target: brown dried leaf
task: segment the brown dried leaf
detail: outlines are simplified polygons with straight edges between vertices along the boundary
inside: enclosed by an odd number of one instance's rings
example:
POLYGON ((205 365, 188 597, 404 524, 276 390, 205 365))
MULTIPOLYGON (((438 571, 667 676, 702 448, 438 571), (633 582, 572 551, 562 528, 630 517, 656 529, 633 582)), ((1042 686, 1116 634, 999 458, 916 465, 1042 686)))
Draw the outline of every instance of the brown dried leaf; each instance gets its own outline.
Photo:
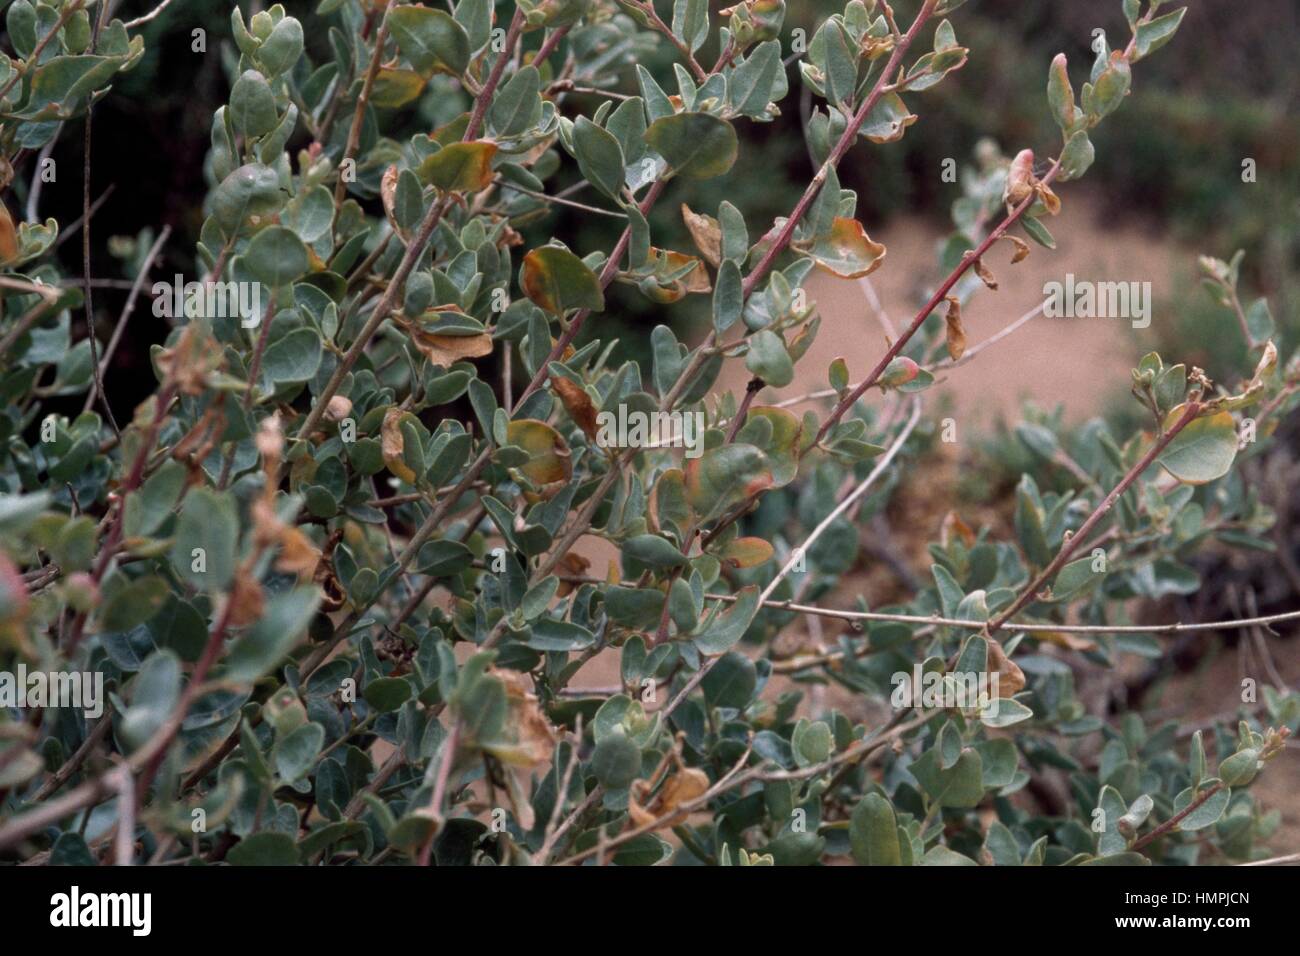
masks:
POLYGON ((1004 192, 1004 201, 1011 207, 1017 207, 1033 193, 1036 181, 1033 174, 1034 154, 1032 150, 1026 149, 1019 152, 1014 158, 1008 171, 1004 192))
POLYGON ((1034 182, 1034 189, 1050 215, 1056 216, 1061 211, 1061 203, 1058 197, 1047 184, 1039 182, 1034 182))
POLYGON ((293 573, 301 576, 311 574, 316 571, 322 555, 302 531, 294 527, 286 527, 280 535, 280 553, 275 563, 276 570, 285 573, 293 573))
POLYGON ((1025 686, 1026 681, 1023 671, 1007 656, 1000 643, 995 639, 991 638, 987 641, 988 647, 989 667, 998 675, 998 697, 1003 698, 1011 698, 1025 686))
POLYGON ((1028 257, 1030 253, 1030 247, 1028 243, 1016 236, 1010 235, 1004 235, 1003 238, 1012 242, 1015 247, 1015 251, 1011 260, 1011 264, 1016 264, 1028 257))
POLYGON ((536 696, 530 692, 522 674, 514 671, 492 668, 487 673, 501 682, 505 688, 508 712, 501 731, 505 739, 484 748, 505 763, 517 766, 528 766, 551 759, 557 736, 542 711, 536 696))
POLYGON ((489 355, 493 350, 493 343, 490 333, 465 336, 455 336, 432 333, 421 330, 410 323, 401 323, 410 336, 413 343, 418 350, 435 365, 449 367, 457 361, 489 355))
POLYGON ((577 586, 574 582, 562 579, 566 577, 577 577, 586 576, 591 566, 590 560, 572 551, 568 551, 560 559, 557 566, 557 571, 562 576, 557 592, 557 596, 562 598, 575 590, 577 586))
POLYGON ((681 806, 703 795, 709 789, 709 780, 704 771, 697 768, 682 766, 665 782, 658 796, 658 803, 661 816, 672 813, 681 806))
POLYGON ((989 290, 996 291, 998 287, 997 281, 990 270, 985 266, 980 258, 976 258, 973 265, 974 270, 989 290))
POLYGON ((950 358, 955 361, 961 358, 965 351, 967 342, 965 333, 961 320, 960 304, 956 297, 948 296, 947 300, 949 308, 945 317, 947 328, 947 348, 950 358))
POLYGON ((381 448, 383 459, 390 472, 409 484, 414 484, 416 480, 415 472, 404 462, 404 440, 400 426, 401 420, 407 414, 397 407, 391 407, 386 411, 381 428, 381 448))
POLYGON ((705 214, 696 213, 683 203, 681 209, 683 220, 697 248, 705 260, 716 269, 721 262, 721 229, 716 219, 705 214))
POLYGON ((241 627, 252 623, 263 616, 265 603, 263 590, 255 578, 245 570, 241 569, 236 576, 231 589, 228 620, 231 627, 241 627))
POLYGON ((948 512, 944 518, 941 527, 941 543, 946 550, 954 537, 959 538, 967 548, 974 546, 976 538, 975 533, 954 509, 948 512))
POLYGON ((597 411, 591 398, 580 385, 566 378, 552 374, 551 383, 571 418, 582 430, 591 441, 595 442, 598 430, 597 423, 597 411))
POLYGON ((9 211, 3 202, 0 202, 0 264, 4 264, 18 257, 19 249, 16 227, 9 211))

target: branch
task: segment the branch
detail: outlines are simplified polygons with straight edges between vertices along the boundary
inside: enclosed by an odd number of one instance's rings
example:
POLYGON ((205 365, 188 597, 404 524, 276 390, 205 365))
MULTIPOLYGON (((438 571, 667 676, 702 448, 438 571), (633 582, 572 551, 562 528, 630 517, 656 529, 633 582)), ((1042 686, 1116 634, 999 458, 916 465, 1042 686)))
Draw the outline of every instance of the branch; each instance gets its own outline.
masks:
MULTIPOLYGON (((778 585, 800 560, 802 554, 841 513, 846 510, 874 484, 886 470, 913 430, 920 418, 920 403, 918 399, 914 404, 912 416, 886 452, 878 461, 870 473, 808 536, 801 545, 794 549, 791 557, 760 595, 760 602, 767 601, 778 585)), ((662 712, 665 719, 685 700, 723 656, 719 655, 706 661, 687 681, 679 692, 665 707, 662 712)))
POLYGON ((1070 536, 1056 556, 1038 576, 1027 586, 1013 603, 988 625, 987 634, 991 636, 1016 614, 1036 598, 1040 590, 1050 582, 1089 536, 1096 526, 1141 474, 1145 472, 1178 434, 1201 414, 1203 407, 1198 399, 1189 402, 1182 416, 1160 436, 1144 456, 1107 495, 1075 533, 1070 536))

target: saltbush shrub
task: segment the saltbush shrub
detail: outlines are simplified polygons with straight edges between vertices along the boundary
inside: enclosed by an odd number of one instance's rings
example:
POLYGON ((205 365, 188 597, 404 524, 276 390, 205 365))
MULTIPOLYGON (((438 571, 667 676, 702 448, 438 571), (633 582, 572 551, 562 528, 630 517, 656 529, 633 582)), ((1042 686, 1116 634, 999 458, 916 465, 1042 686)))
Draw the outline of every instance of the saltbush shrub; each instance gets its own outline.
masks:
MULTIPOLYGON (((10 695, 0 701, 0 855, 47 862, 430 863, 976 864, 1182 863, 1259 857, 1276 823, 1247 788, 1300 720, 1300 700, 1268 686, 1222 724, 1187 729, 1085 705, 1075 690, 1076 665, 1116 667, 1190 625, 1133 625, 1133 602, 1203 586, 1186 559, 1199 547, 1255 544, 1272 514, 1233 470, 1295 405, 1300 365, 1279 363, 1266 302, 1241 306, 1236 260, 1205 259, 1205 276, 1255 360, 1253 377, 1227 387, 1151 353, 1128 384, 1146 417, 1130 435, 1094 423, 1068 436, 1051 417, 1024 423, 1010 539, 948 514, 929 547, 931 576, 897 604, 841 606, 862 550, 859 527, 915 476, 942 425, 924 411, 925 390, 996 342, 968 345, 961 304, 1030 255, 1050 255, 1058 188, 1088 172, 1092 130, 1129 97, 1143 61, 1174 37, 1184 10, 1123 0, 1124 36, 1083 68, 1056 57, 1044 83, 1061 139, 1005 156, 987 142, 964 177, 940 282, 868 371, 831 363, 824 391, 782 395, 816 334, 876 335, 869 315, 826 330, 804 286, 814 269, 856 279, 886 265, 836 172, 851 151, 901 139, 936 85, 961 82, 960 0, 852 0, 807 36, 783 30, 784 0, 746 0, 714 16, 705 0, 459 0, 451 10, 392 0, 323 0, 303 23, 276 5, 247 19, 232 9, 228 102, 214 113, 195 277, 149 282, 165 233, 127 244, 137 284, 117 325, 73 327, 94 310, 91 277, 64 276, 53 246, 66 224, 27 222, 7 195, 1 220, 0 658, 10 695), (818 171, 785 217, 756 222, 746 192, 763 190, 763 157, 737 131, 775 118, 797 83, 814 97, 805 137, 818 171), (105 373, 145 288, 170 332, 152 348, 153 394, 119 422, 107 406, 105 373), (624 360, 600 324, 634 295, 665 319, 646 332, 648 364, 624 360), (611 247, 545 231, 556 205, 623 225, 611 247), (678 340, 667 318, 689 296, 708 303, 713 328, 695 345, 678 340), (646 216, 658 204, 679 206, 693 249, 659 246, 646 216), (412 128, 409 107, 430 93, 468 106, 436 130, 412 128), (739 168, 746 186, 713 208, 692 208, 697 184, 739 168), (786 645, 810 616, 845 628, 831 641, 786 645), (655 76, 637 61, 663 43, 674 51, 672 76, 655 76), (573 681, 595 659, 615 662, 615 687, 573 681), (742 363, 751 381, 739 395, 716 386, 725 362, 742 363), (813 706, 803 692, 822 684, 837 692, 813 706), (1045 461, 1057 466, 1051 487, 1032 477, 1045 461), (617 556, 599 567, 595 539, 617 556)), ((13 0, 0 74, 2 186, 21 201, 41 178, 42 152, 69 122, 91 124, 91 107, 145 52, 137 29, 84 0, 13 0)), ((980 357, 1014 368, 1014 343, 980 357)))

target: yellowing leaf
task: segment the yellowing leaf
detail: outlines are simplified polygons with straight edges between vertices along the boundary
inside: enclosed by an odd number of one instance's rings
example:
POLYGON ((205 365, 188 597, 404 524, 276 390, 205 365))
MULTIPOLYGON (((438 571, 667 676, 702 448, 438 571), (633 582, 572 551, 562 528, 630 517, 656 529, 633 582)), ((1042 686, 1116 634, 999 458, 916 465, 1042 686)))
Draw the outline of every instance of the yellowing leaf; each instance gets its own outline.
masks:
POLYGON ((712 289, 708 273, 702 261, 694 257, 671 250, 662 250, 652 247, 650 255, 658 259, 656 275, 642 281, 639 288, 653 300, 662 304, 671 304, 690 294, 710 293, 712 289), (685 268, 689 268, 685 275, 672 279, 665 278, 676 274, 685 268))
POLYGON ((868 275, 882 264, 887 251, 885 245, 872 241, 861 223, 852 218, 836 217, 830 234, 802 250, 812 256, 820 268, 834 275, 844 278, 860 278, 868 275))
POLYGON ((518 469, 538 490, 543 497, 549 497, 560 490, 568 481, 571 475, 571 455, 569 447, 561 435, 545 422, 531 419, 519 419, 509 422, 507 428, 507 443, 524 449, 530 456, 530 461, 518 469))
POLYGON ((399 108, 412 102, 420 96, 427 80, 415 71, 404 69, 381 68, 376 76, 370 97, 370 104, 379 108, 399 108))
POLYGON ((740 537, 729 542, 718 555, 724 563, 736 569, 742 569, 756 567, 771 559, 774 553, 774 548, 766 539, 755 537, 740 537))
POLYGON ((445 192, 477 192, 487 187, 493 180, 492 160, 498 149, 497 144, 485 140, 480 141, 452 143, 422 161, 417 173, 421 180, 445 192))
POLYGON ((523 259, 520 278, 520 284, 526 296, 541 308, 555 315, 561 315, 572 309, 604 310, 603 292, 597 276, 578 256, 566 249, 553 245, 545 245, 532 250, 523 259))

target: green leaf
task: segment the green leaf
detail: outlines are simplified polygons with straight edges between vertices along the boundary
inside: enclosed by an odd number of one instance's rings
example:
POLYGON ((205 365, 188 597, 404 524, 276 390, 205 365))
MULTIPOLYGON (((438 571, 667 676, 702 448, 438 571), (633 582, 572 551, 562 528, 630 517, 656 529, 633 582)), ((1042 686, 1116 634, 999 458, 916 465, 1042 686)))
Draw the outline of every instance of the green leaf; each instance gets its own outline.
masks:
POLYGON ((576 157, 583 176, 602 192, 614 199, 618 199, 624 182, 625 164, 622 150, 617 139, 610 133, 581 115, 573 126, 573 144, 576 157))
POLYGON ((801 719, 792 734, 791 747, 797 765, 801 767, 813 766, 828 759, 835 746, 830 728, 825 722, 801 719))
POLYGON ((234 576, 239 528, 239 520, 233 495, 206 488, 196 488, 187 495, 178 520, 170 556, 173 567, 181 579, 200 591, 214 592, 225 589, 234 576))
POLYGON ((1026 215, 1021 217, 1020 223, 1026 234, 1038 244, 1050 250, 1054 250, 1056 246, 1055 239, 1039 219, 1026 215))
MULTIPOLYGON (((754 662, 741 652, 729 651, 720 658, 703 678, 701 686, 707 704, 711 707, 725 707, 741 709, 747 706, 753 698, 757 688, 757 671, 754 662)), ((679 578, 675 584, 686 584, 679 578)))
POLYGON ((278 174, 270 167, 254 164, 249 164, 237 168, 224 179, 213 194, 212 205, 213 217, 225 237, 235 236, 253 215, 264 216, 276 211, 284 204, 286 197, 280 185, 278 174))
POLYGON ((285 833, 273 831, 260 831, 244 838, 230 850, 226 857, 227 861, 234 866, 295 866, 300 864, 299 850, 292 836, 285 833))
POLYGON ((718 268, 712 301, 712 316, 714 329, 719 333, 725 332, 741 318, 743 307, 743 281, 739 266, 734 259, 728 258, 722 260, 718 268))
POLYGON ((734 128, 726 121, 709 114, 694 112, 685 112, 662 117, 650 124, 643 136, 647 144, 666 160, 674 174, 691 179, 708 179, 722 175, 730 170, 737 158, 738 142, 734 128))
POLYGON ((120 732, 125 742, 134 750, 142 746, 160 730, 177 705, 181 690, 181 661, 172 650, 164 649, 151 654, 136 676, 131 686, 131 702, 122 717, 120 732))
POLYGON ((526 642, 527 646, 535 650, 551 652, 566 652, 584 650, 594 643, 595 637, 588 629, 574 623, 547 618, 543 618, 533 623, 526 642))
POLYGON ((1118 109, 1128 92, 1131 81, 1131 67, 1120 51, 1114 51, 1107 66, 1090 87, 1085 85, 1083 100, 1083 107, 1093 124, 1118 109))
POLYGON ((770 386, 780 388, 790 384, 794 376, 793 363, 780 337, 768 329, 762 329, 748 338, 749 351, 746 357, 746 368, 770 386))
POLYGON ((235 82, 230 93, 229 113, 237 132, 248 137, 260 137, 275 129, 279 121, 274 95, 265 77, 256 70, 246 70, 235 82))
POLYGON ((627 788, 635 780, 641 769, 642 758, 640 746, 619 732, 606 737, 597 743, 591 759, 591 770, 601 785, 610 790, 619 790, 627 788))
POLYGON ((456 75, 463 73, 469 64, 470 52, 469 38, 464 28, 450 15, 443 11, 421 6, 398 5, 389 12, 389 25, 399 49, 416 70, 426 75, 438 71, 456 75))
POLYGON ((272 343, 265 351, 262 372, 276 384, 308 381, 317 373, 322 355, 322 345, 320 334, 313 328, 306 327, 296 329, 272 343))
POLYGON ((117 632, 127 631, 151 619, 162 607, 170 593, 167 583, 160 576, 148 575, 132 582, 112 595, 100 613, 101 624, 105 630, 117 632))
POLYGON ((297 643, 313 617, 320 602, 320 591, 314 585, 269 597, 262 616, 232 647, 226 659, 225 679, 238 683, 251 683, 278 665, 297 643))
POLYGON ((978 866, 974 860, 939 843, 927 851, 918 865, 925 866, 978 866))
POLYGON ((286 16, 277 23, 271 33, 257 50, 256 60, 273 76, 288 72, 297 62, 301 56, 304 48, 304 35, 300 21, 293 17, 286 16))
POLYGON ((853 810, 850 821, 849 834, 854 860, 861 865, 882 866, 897 866, 902 864, 898 828, 893 808, 887 799, 874 792, 866 795, 853 810))
POLYGON ((769 40, 757 46, 731 74, 728 84, 728 95, 736 111, 746 116, 760 116, 772 100, 773 91, 781 65, 781 49, 779 40, 769 40))
POLYGON ((699 49, 708 37, 709 25, 709 12, 707 0, 674 0, 671 24, 672 33, 684 43, 692 53, 699 49))
POLYGON ((1252 345, 1258 345, 1272 339, 1275 333, 1275 324, 1267 300, 1261 297, 1255 300, 1246 311, 1246 326, 1252 345))
POLYGON ((301 725, 283 738, 277 741, 272 754, 277 775, 283 783, 293 783, 305 776, 312 768, 324 742, 325 734, 324 728, 318 723, 310 722, 301 725))
POLYGON ((1247 748, 1230 755, 1221 762, 1218 769, 1218 775, 1228 787, 1243 787, 1248 785, 1256 776, 1261 765, 1259 758, 1259 751, 1253 748, 1247 748))
POLYGON ((853 103, 857 77, 857 50, 851 54, 843 30, 834 19, 827 18, 819 32, 825 63, 825 89, 827 101, 836 105, 853 103))
POLYGON ((969 749, 963 751, 954 765, 949 770, 942 770, 939 765, 939 753, 937 748, 932 748, 923 753, 912 765, 912 772, 925 791, 942 806, 966 808, 976 806, 982 799, 984 794, 981 758, 976 751, 969 749))
POLYGON ((363 692, 363 697, 372 708, 380 713, 389 713, 398 710, 412 695, 412 687, 408 681, 398 677, 387 677, 372 679, 366 686, 363 692))
MULTIPOLYGON (((1231 795, 1231 787, 1222 786, 1202 804, 1179 822, 1177 830, 1191 832, 1209 827, 1219 820, 1228 806, 1231 795)), ((1218 782, 1217 778, 1208 778, 1196 792, 1189 788, 1185 789, 1177 795, 1173 803, 1173 813, 1182 812, 1208 788, 1218 782)))
MULTIPOLYGON (((1176 478, 1189 484, 1203 484, 1221 477, 1227 473, 1236 455, 1238 440, 1234 419, 1230 413, 1223 411, 1198 418, 1186 426, 1175 437, 1157 459, 1160 465, 1176 478)), ((1184 405, 1169 411, 1165 421, 1165 427, 1170 427, 1183 415, 1184 405)))
POLYGON ((520 284, 526 296, 539 307, 554 315, 562 315, 571 310, 584 309, 601 312, 604 308, 604 298, 599 280, 594 272, 578 257, 567 249, 552 245, 544 245, 529 252, 524 258, 520 275, 520 284))
POLYGON ((1101 583, 1104 577, 1104 572, 1094 570, 1093 563, 1094 559, 1090 556, 1067 563, 1058 573, 1052 585, 1052 599, 1056 601, 1065 601, 1077 597, 1101 583))
POLYGON ((711 449, 698 458, 687 460, 685 470, 687 501, 701 515, 719 514, 730 505, 773 486, 774 479, 762 450, 752 445, 738 442, 711 449))
POLYGON ((1135 33, 1136 60, 1146 56, 1169 42, 1180 25, 1188 9, 1185 7, 1171 13, 1138 24, 1135 33))
POLYGON ((621 545, 623 554, 637 561, 655 568, 669 568, 678 567, 686 563, 687 558, 677 547, 665 538, 652 534, 644 534, 630 538, 621 545))
POLYGON ((993 728, 1002 728, 1015 724, 1033 717, 1033 712, 1029 707, 1011 698, 1001 698, 991 704, 981 715, 981 723, 985 726, 993 728), (992 712, 995 707, 997 712, 992 712))
POLYGON ((1073 89, 1068 76, 1067 59, 1064 53, 1059 53, 1053 60, 1049 70, 1047 93, 1049 104, 1053 118, 1063 130, 1067 130, 1074 124, 1075 100, 1073 89))
POLYGON ((737 600, 729 610, 712 618, 702 626, 701 633, 692 638, 694 645, 702 653, 708 656, 718 655, 728 650, 738 642, 748 627, 758 609, 759 590, 755 585, 742 589, 737 595, 737 600))
POLYGON ((283 226, 273 225, 261 230, 253 237, 243 258, 245 268, 261 282, 273 289, 279 289, 289 285, 305 274, 309 266, 308 254, 305 245, 295 232, 283 226))
POLYGON ((538 124, 542 115, 541 84, 540 75, 535 67, 530 65, 522 68, 501 87, 494 98, 488 112, 488 120, 493 130, 502 137, 518 136, 538 124))
POLYGON ((1095 151, 1086 131, 1080 130, 1070 136, 1060 156, 1061 172, 1059 178, 1063 182, 1077 179, 1083 176, 1093 163, 1095 151))
POLYGON ((413 70, 388 68, 379 69, 372 89, 369 102, 371 106, 384 109, 398 109, 406 106, 418 99, 425 89, 427 81, 423 75, 413 70))

